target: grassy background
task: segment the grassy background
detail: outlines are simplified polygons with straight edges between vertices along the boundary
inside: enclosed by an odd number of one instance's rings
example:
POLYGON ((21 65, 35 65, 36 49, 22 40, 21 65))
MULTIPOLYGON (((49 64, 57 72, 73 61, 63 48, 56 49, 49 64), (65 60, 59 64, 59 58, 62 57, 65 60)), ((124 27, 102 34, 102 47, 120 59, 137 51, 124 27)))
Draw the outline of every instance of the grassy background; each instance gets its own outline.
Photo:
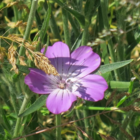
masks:
POLYGON ((26 137, 22 139, 33 140, 46 140, 55 139, 55 116, 49 112, 45 106, 43 98, 31 92, 24 83, 24 77, 28 71, 28 67, 35 67, 34 61, 29 60, 29 55, 34 59, 31 52, 27 48, 31 49, 34 52, 40 51, 43 46, 47 47, 57 41, 62 41, 69 45, 71 51, 72 51, 81 46, 86 45, 91 46, 95 52, 99 54, 102 59, 101 68, 95 73, 102 75, 108 83, 109 87, 105 94, 105 98, 101 101, 95 103, 93 102, 83 101, 80 99, 75 103, 75 107, 71 110, 62 114, 62 127, 61 134, 63 140, 94 140, 140 140, 140 111, 139 78, 140 67, 139 63, 140 59, 139 55, 140 51, 140 47, 139 43, 140 39, 140 9, 140 2, 137 0, 69 0, 16 0, 3 0, 0 4, 0 105, 0 140, 10 140, 22 136, 26 137), (39 134, 35 135, 34 132, 40 131, 41 130, 39 134), (46 133, 42 130, 47 130, 46 133), (22 105, 24 101, 26 104, 22 105), (29 133, 31 136, 27 137, 29 133), (13 71, 10 70, 14 67, 13 71))

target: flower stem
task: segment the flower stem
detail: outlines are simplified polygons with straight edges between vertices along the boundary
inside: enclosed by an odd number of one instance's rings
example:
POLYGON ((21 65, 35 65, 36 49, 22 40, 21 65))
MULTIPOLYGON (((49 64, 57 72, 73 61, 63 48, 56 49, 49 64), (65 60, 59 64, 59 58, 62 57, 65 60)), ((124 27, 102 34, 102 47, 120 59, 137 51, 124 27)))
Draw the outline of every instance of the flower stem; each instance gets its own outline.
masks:
MULTIPOLYGON (((26 93, 23 101, 23 102, 19 111, 19 115, 20 114, 23 112, 30 100, 30 96, 27 94, 26 93)), ((17 119, 15 128, 13 137, 15 137, 19 135, 18 132, 20 131, 21 123, 21 119, 23 119, 18 117, 17 119)))
POLYGON ((57 127, 57 126, 61 125, 61 114, 59 114, 55 116, 56 119, 56 140, 61 140, 61 127, 57 127))
MULTIPOLYGON (((33 0, 32 2, 31 9, 29 15, 28 22, 27 20, 27 25, 24 36, 24 38, 23 36, 24 40, 27 40, 29 38, 31 27, 32 29, 32 25, 35 14, 36 8, 37 8, 38 0, 33 0)), ((22 56, 24 53, 25 49, 23 43, 22 46, 20 48, 19 52, 19 56, 22 56)))

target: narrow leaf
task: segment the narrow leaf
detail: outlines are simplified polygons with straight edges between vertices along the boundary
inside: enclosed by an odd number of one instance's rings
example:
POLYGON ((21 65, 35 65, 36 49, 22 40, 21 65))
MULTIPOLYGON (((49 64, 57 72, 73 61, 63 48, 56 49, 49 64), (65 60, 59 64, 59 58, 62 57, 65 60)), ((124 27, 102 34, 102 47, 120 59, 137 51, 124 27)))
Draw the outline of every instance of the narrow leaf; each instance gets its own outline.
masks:
POLYGON ((73 15, 80 23, 83 27, 85 24, 85 19, 84 15, 81 14, 73 9, 69 8, 59 0, 52 0, 57 3, 63 8, 73 15))
POLYGON ((22 113, 17 116, 22 117, 30 114, 34 112, 40 108, 44 105, 45 105, 45 100, 46 102, 47 95, 41 95, 33 104, 22 113))
POLYGON ((133 61, 132 59, 129 60, 117 62, 110 64, 102 65, 98 70, 97 69, 95 73, 94 71, 94 74, 98 74, 99 75, 103 74, 107 72, 109 72, 116 69, 120 68, 126 65, 127 65, 133 61))
POLYGON ((110 85, 111 89, 128 89, 130 85, 130 82, 126 82, 118 81, 110 81, 110 85))
POLYGON ((71 48, 71 51, 73 51, 79 47, 80 47, 82 37, 83 31, 78 37, 71 48))

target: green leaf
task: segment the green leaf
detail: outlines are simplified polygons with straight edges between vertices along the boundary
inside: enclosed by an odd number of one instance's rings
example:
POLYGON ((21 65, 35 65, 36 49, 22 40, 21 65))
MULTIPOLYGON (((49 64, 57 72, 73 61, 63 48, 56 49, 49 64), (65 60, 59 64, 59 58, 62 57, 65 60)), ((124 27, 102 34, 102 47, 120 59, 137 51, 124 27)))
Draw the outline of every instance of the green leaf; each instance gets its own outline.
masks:
POLYGON ((71 51, 73 51, 79 47, 80 47, 82 37, 83 31, 78 37, 71 48, 71 51))
POLYGON ((59 0, 52 0, 57 3, 63 8, 73 15, 79 22, 83 27, 85 24, 85 19, 84 15, 83 15, 76 11, 72 9, 67 7, 67 5, 66 5, 59 0))
POLYGON ((94 73, 94 74, 98 74, 99 75, 103 74, 107 72, 109 72, 116 69, 120 68, 126 65, 127 65, 133 61, 132 59, 129 60, 117 62, 110 64, 103 65, 95 72, 94 73))
POLYGON ((127 91, 130 85, 130 82, 126 82, 118 81, 110 81, 110 85, 111 89, 127 89, 127 91))
POLYGON ((18 65, 17 66, 17 67, 20 72, 28 74, 30 71, 28 66, 18 65))
POLYGON ((30 114, 34 112, 40 108, 44 105, 45 105, 45 102, 48 95, 41 95, 33 104, 22 113, 17 116, 22 117, 30 114))

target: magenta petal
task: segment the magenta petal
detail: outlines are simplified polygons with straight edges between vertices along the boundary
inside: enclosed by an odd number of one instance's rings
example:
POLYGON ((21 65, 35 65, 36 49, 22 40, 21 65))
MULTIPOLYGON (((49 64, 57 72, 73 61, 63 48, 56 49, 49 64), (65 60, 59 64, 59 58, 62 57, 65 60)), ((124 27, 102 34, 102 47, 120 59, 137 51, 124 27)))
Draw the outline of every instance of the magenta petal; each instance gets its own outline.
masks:
POLYGON ((85 46, 81 46, 83 47, 80 47, 74 51, 71 55, 71 62, 72 60, 71 65, 72 65, 69 69, 69 73, 73 73, 70 75, 74 76, 72 75, 76 76, 77 73, 77 77, 83 77, 89 74, 95 70, 100 66, 101 60, 99 55, 93 52, 91 47, 85 46))
POLYGON ((27 75, 26 76, 24 80, 25 84, 27 84, 29 86, 30 90, 31 90, 36 93, 41 94, 47 94, 51 92, 53 87, 51 86, 52 84, 46 81, 50 80, 48 78, 47 80, 47 75, 41 70, 33 68, 30 68, 30 73, 27 75))
MULTIPOLYGON (((52 45, 54 46, 48 46, 45 56, 50 60, 52 65, 57 69, 58 73, 67 73, 67 68, 69 67, 65 65, 68 65, 70 58, 70 53, 69 48, 65 43, 61 42, 57 42, 52 45)), ((44 47, 41 51, 42 52, 44 51, 44 47)))
POLYGON ((47 105, 48 110, 54 114, 59 114, 63 112, 68 111, 72 105, 72 103, 76 100, 76 96, 71 93, 67 90, 66 90, 57 89, 53 91, 48 97, 46 103, 46 107, 47 105))
POLYGON ((104 93, 107 89, 108 87, 107 83, 104 78, 98 75, 89 75, 85 77, 81 79, 80 78, 81 83, 81 87, 79 87, 75 94, 76 95, 81 98, 86 99, 84 100, 97 101, 102 100, 104 97, 104 93))

